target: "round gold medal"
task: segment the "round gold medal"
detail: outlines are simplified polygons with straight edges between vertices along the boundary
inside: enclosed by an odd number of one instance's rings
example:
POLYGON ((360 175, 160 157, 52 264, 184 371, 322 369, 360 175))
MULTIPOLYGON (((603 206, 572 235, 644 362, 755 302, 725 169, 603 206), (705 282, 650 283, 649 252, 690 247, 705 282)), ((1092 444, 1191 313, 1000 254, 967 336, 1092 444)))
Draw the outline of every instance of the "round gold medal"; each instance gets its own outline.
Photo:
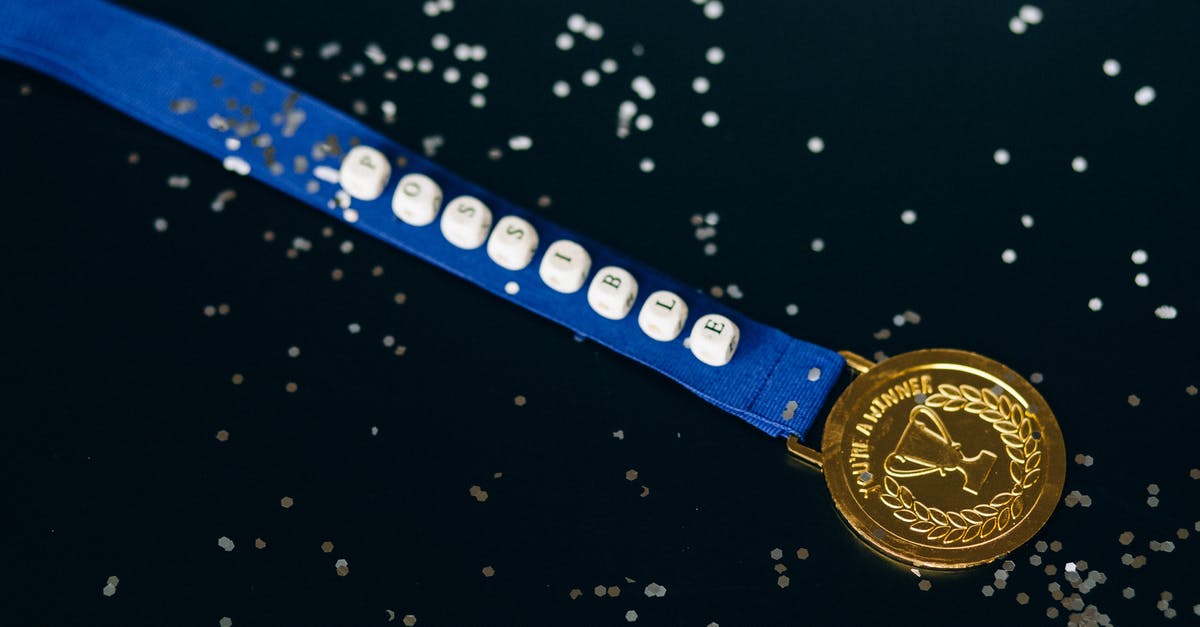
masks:
POLYGON ((823 470, 835 504, 847 521, 866 541, 888 555, 914 565, 938 568, 960 568, 989 562, 1007 554, 1029 540, 1046 522, 1061 496, 1065 472, 1065 450, 1061 431, 1045 400, 1028 382, 1004 365, 965 350, 933 349, 903 354, 874 365, 858 376, 838 399, 826 423, 822 441, 823 470))

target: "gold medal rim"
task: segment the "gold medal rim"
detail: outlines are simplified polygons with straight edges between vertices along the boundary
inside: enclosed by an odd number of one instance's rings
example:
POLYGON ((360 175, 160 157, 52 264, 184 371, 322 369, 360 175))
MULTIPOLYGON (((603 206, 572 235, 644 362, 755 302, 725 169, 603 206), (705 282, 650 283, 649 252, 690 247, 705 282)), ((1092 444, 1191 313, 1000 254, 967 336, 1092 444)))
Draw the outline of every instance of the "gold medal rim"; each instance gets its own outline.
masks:
POLYGON ((886 555, 914 566, 945 569, 966 568, 994 561, 1028 542, 1044 525, 1056 508, 1065 483, 1065 444, 1056 418, 1043 397, 1027 380, 1003 364, 973 352, 955 349, 925 349, 897 355, 875 365, 852 381, 836 401, 826 422, 822 441, 823 473, 835 505, 842 516, 863 540, 886 555), (837 459, 843 454, 842 441, 847 426, 854 417, 848 409, 869 400, 863 392, 872 388, 872 384, 901 372, 938 364, 951 364, 981 371, 1012 386, 1027 400, 1037 416, 1047 454, 1043 455, 1044 483, 1036 501, 1027 514, 1012 530, 1000 537, 981 544, 962 547, 928 547, 905 540, 878 525, 858 504, 850 478, 845 472, 838 472, 837 459))

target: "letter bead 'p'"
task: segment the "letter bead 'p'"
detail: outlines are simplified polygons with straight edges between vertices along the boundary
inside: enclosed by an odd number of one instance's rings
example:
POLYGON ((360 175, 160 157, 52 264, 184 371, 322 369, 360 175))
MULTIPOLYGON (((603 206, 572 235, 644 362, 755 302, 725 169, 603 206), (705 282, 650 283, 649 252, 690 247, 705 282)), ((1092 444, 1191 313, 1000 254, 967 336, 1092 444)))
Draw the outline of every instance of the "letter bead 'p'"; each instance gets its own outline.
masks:
POLYGON ((343 189, 353 198, 364 201, 373 201, 383 193, 391 173, 391 167, 386 156, 376 149, 363 145, 353 147, 344 158, 339 169, 339 181, 343 189))
POLYGON ((722 366, 729 363, 737 349, 740 333, 736 324, 726 317, 716 314, 708 314, 699 318, 693 326, 689 339, 689 347, 695 357, 705 364, 713 366, 722 366))
POLYGON ((588 289, 587 297, 589 305, 601 316, 611 320, 620 320, 626 317, 629 313, 637 296, 638 288, 636 280, 627 270, 614 266, 606 266, 597 271, 588 289))
POLYGON ((653 339, 663 342, 668 342, 677 338, 682 330, 688 315, 688 308, 686 303, 677 295, 669 291, 661 290, 650 294, 639 312, 638 323, 643 332, 653 339))

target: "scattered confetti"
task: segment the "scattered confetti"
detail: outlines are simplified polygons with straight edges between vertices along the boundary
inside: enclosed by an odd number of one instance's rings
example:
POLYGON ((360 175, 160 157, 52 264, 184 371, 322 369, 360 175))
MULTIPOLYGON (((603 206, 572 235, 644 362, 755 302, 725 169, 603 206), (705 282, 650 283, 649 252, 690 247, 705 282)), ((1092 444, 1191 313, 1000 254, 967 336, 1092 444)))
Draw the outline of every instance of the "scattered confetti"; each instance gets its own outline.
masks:
POLYGON ((530 149, 533 145, 533 141, 530 137, 523 135, 518 135, 510 138, 508 143, 511 150, 518 151, 522 151, 530 149))
POLYGON ((113 597, 117 591, 117 587, 119 583, 119 578, 114 575, 107 578, 105 585, 102 589, 102 594, 106 597, 113 597))
POLYGON ((1142 86, 1135 92, 1134 97, 1135 102, 1140 106, 1146 106, 1152 103, 1157 98, 1156 90, 1150 86, 1142 86))
POLYGON ((1162 305, 1155 309, 1155 314, 1158 318, 1168 320, 1176 318, 1178 313, 1175 307, 1168 305, 1162 305))

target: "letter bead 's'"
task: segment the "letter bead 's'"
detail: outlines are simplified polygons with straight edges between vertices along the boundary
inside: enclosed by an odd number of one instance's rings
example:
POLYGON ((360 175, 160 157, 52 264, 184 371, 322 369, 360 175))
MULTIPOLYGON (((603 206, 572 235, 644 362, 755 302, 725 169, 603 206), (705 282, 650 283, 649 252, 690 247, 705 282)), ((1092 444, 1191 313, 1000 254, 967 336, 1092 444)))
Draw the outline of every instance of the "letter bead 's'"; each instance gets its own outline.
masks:
POLYGON ((498 221, 487 242, 487 253, 494 262, 504 268, 515 271, 523 269, 531 262, 539 242, 538 235, 533 226, 527 221, 515 216, 505 216, 498 221))
POLYGON ((550 245, 542 259, 539 269, 539 275, 548 286, 561 293, 570 294, 578 291, 584 284, 591 268, 591 259, 587 251, 575 242, 567 240, 557 240, 550 245))
POLYGON ((677 295, 669 291, 661 290, 650 294, 639 312, 638 323, 641 329, 651 338, 663 342, 668 342, 676 339, 682 330, 688 315, 688 308, 686 303, 677 295))
POLYGON ((607 266, 598 270, 593 278, 588 290, 587 297, 589 305, 600 315, 611 320, 619 320, 625 318, 631 310, 637 295, 638 288, 636 279, 627 271, 615 266, 607 266))
POLYGON ((713 366, 722 366, 728 364, 732 358, 737 348, 740 334, 737 325, 726 317, 716 314, 708 314, 699 318, 693 326, 689 339, 690 349, 695 357, 704 363, 713 366))
POLYGON ((407 224, 414 226, 425 226, 433 222, 439 212, 443 197, 443 193, 439 185, 427 176, 416 173, 410 173, 401 178, 393 195, 392 202, 392 209, 395 216, 407 224))
POLYGON ((339 173, 339 181, 343 189, 353 198, 365 201, 375 200, 383 193, 391 173, 391 167, 386 157, 379 151, 370 147, 361 145, 352 148, 342 161, 339 173))
POLYGON ((492 215, 490 209, 481 201, 471 196, 459 196, 449 202, 443 214, 440 225, 443 236, 456 247, 469 250, 482 246, 486 240, 492 225, 492 215))

